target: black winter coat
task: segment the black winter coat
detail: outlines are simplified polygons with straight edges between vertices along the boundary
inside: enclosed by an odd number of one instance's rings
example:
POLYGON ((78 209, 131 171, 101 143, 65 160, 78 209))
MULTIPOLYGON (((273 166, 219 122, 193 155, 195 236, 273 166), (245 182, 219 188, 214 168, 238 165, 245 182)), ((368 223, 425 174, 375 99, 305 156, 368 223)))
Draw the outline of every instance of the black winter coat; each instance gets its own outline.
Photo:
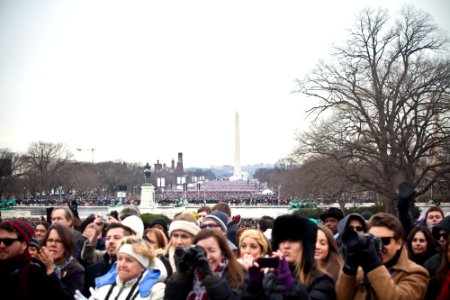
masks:
POLYGON ((293 291, 288 294, 284 294, 284 287, 278 278, 276 273, 270 272, 265 275, 263 282, 263 286, 265 294, 265 298, 259 298, 262 299, 276 300, 301 299, 309 299, 332 300, 336 299, 334 280, 328 275, 320 271, 314 271, 310 280, 305 286, 297 280, 296 281, 293 291))

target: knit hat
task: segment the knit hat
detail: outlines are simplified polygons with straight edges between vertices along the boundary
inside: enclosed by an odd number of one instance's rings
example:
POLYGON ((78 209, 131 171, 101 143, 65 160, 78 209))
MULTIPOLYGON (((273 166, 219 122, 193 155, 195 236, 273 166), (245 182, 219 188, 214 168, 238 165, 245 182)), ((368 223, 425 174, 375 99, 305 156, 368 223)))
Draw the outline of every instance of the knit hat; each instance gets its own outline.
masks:
POLYGON ((330 207, 326 212, 320 215, 320 218, 324 223, 326 219, 330 217, 335 219, 340 220, 344 217, 342 210, 338 208, 332 207, 330 207))
POLYGON ((34 247, 39 249, 41 246, 39 240, 34 236, 33 236, 30 241, 29 243, 29 247, 34 247))
POLYGON ((10 220, 4 221, 3 225, 4 224, 8 224, 10 225, 18 232, 23 236, 24 240, 28 245, 31 239, 34 234, 34 231, 28 222, 24 221, 20 219, 12 219, 10 220))
POLYGON ((192 235, 193 236, 195 236, 200 230, 199 226, 195 223, 193 222, 182 220, 176 220, 172 221, 169 227, 169 237, 171 236, 174 231, 180 230, 188 233, 192 235))
POLYGON ((121 223, 126 226, 127 226, 134 231, 137 237, 142 238, 144 233, 144 225, 142 219, 137 216, 133 215, 126 217, 121 223))
POLYGON ((286 215, 282 215, 275 219, 272 231, 272 251, 277 251, 280 243, 287 240, 302 241, 303 247, 303 255, 302 259, 304 266, 305 273, 308 273, 314 263, 315 246, 317 235, 317 225, 305 217, 295 214, 288 214, 286 215))
POLYGON ((141 254, 134 251, 133 246, 130 244, 124 244, 119 248, 118 253, 125 253, 135 258, 142 266, 146 268, 149 266, 150 260, 149 258, 144 256, 141 254))
POLYGON ((95 220, 95 216, 94 214, 90 214, 86 219, 81 222, 80 228, 80 232, 83 233, 83 232, 89 224, 93 223, 95 220))
POLYGON ((203 223, 204 222, 207 220, 212 220, 221 227, 224 232, 227 233, 227 230, 228 218, 226 214, 220 211, 213 211, 203 219, 203 223))

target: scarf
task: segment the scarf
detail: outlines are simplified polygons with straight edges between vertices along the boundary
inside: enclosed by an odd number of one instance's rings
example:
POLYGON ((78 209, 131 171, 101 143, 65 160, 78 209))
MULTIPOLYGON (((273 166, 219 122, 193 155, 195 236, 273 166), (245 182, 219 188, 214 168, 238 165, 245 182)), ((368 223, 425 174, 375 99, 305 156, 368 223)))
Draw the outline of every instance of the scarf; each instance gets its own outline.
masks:
MULTIPOLYGON (((187 299, 188 300, 207 300, 208 296, 205 287, 202 283, 203 275, 196 270, 194 271, 193 286, 193 290, 188 294, 187 299)), ((220 277, 222 277, 225 270, 228 265, 229 260, 226 258, 224 258, 215 271, 216 272, 220 274, 220 277)))
POLYGON ((54 270, 54 272, 57 276, 60 279, 64 277, 65 277, 66 273, 66 267, 73 262, 73 257, 71 256, 61 265, 55 265, 54 270))

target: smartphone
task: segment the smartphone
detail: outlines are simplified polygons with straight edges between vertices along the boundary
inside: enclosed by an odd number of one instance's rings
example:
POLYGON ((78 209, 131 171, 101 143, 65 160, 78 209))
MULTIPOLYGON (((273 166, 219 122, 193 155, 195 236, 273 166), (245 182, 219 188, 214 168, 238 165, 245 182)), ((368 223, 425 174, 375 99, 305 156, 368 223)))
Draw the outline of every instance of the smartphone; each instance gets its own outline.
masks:
POLYGON ((262 257, 258 258, 257 262, 261 268, 276 268, 278 267, 279 259, 278 257, 262 257))

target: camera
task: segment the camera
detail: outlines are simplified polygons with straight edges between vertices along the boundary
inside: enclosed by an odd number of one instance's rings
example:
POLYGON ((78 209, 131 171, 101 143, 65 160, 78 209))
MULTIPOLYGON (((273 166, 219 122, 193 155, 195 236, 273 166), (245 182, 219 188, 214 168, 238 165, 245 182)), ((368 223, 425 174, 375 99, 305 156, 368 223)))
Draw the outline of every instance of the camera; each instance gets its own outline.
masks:
POLYGON ((370 240, 373 240, 377 253, 381 253, 383 248, 383 244, 380 238, 368 233, 364 234, 359 234, 352 229, 346 229, 342 237, 343 246, 344 244, 350 252, 358 252, 367 247, 370 240))
POLYGON ((196 257, 201 256, 206 256, 206 252, 205 251, 201 246, 197 245, 192 245, 189 247, 178 247, 175 249, 174 256, 179 259, 190 265, 194 265, 195 261, 196 261, 196 257))

